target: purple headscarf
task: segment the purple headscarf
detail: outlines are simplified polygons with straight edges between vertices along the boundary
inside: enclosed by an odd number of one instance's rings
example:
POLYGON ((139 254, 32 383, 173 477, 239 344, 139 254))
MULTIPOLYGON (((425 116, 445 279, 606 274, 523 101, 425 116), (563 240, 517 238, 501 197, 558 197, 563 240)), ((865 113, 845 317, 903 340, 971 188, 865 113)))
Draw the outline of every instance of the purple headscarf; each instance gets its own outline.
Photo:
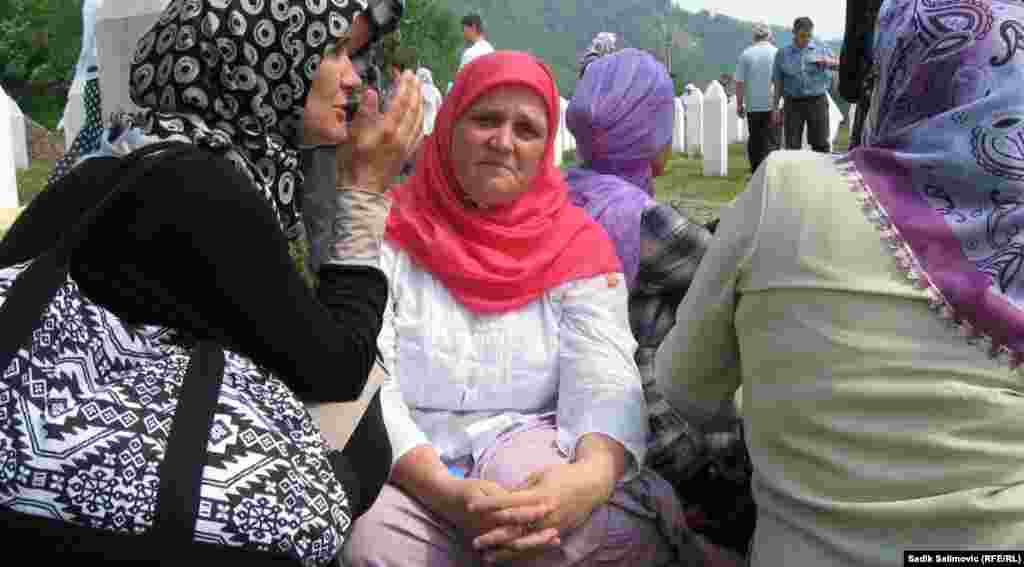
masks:
POLYGON ((651 163, 672 139, 674 104, 673 84, 665 67, 650 55, 640 50, 628 48, 600 58, 589 64, 586 74, 578 83, 566 114, 567 126, 576 139, 578 155, 584 166, 568 170, 567 177, 572 202, 587 211, 610 235, 623 264, 628 286, 632 286, 639 268, 640 221, 643 211, 654 203, 651 163))
POLYGON ((855 190, 861 192, 865 209, 889 244, 908 278, 930 293, 932 307, 945 318, 955 321, 964 335, 986 348, 992 356, 1006 359, 1014 369, 1020 366, 1024 352, 1024 177, 1024 21, 1024 6, 1015 0, 886 0, 880 12, 876 31, 875 57, 878 77, 862 145, 839 162, 855 190))

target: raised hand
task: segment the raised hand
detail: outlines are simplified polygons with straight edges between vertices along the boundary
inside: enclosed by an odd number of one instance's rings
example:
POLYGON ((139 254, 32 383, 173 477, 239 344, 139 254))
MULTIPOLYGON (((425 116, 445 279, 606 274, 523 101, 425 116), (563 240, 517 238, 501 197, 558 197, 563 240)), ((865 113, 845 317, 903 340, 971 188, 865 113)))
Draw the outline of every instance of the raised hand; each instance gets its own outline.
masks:
POLYGON ((389 109, 383 115, 379 110, 379 95, 373 89, 365 91, 358 112, 349 127, 350 133, 347 142, 338 146, 339 178, 339 187, 357 187, 363 190, 383 193, 388 189, 393 179, 400 173, 402 165, 412 154, 422 137, 424 107, 418 80, 410 70, 401 75, 389 109))

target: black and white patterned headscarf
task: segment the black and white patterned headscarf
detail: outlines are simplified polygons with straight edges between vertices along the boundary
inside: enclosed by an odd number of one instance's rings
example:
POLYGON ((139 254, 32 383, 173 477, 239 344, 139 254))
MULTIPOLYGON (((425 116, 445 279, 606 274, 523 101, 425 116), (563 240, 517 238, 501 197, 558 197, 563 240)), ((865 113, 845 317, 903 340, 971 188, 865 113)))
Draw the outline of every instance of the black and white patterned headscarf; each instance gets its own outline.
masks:
POLYGON ((221 153, 247 174, 276 210, 283 232, 292 239, 300 233, 299 193, 303 184, 299 152, 296 145, 303 109, 322 56, 348 29, 355 16, 366 9, 366 0, 172 0, 155 24, 139 41, 131 67, 131 98, 136 104, 151 111, 144 115, 139 125, 147 141, 178 139, 221 153))

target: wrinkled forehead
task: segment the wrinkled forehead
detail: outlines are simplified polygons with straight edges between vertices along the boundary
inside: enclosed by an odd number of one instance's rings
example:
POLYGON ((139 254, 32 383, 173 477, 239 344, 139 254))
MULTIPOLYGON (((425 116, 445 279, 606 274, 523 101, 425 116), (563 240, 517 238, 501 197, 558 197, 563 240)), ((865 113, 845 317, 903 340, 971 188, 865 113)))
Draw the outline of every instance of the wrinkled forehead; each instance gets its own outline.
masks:
POLYGON ((521 84, 507 84, 496 86, 482 93, 467 106, 463 115, 470 113, 488 113, 509 118, 525 118, 535 122, 540 126, 546 127, 550 111, 541 93, 533 87, 521 84))

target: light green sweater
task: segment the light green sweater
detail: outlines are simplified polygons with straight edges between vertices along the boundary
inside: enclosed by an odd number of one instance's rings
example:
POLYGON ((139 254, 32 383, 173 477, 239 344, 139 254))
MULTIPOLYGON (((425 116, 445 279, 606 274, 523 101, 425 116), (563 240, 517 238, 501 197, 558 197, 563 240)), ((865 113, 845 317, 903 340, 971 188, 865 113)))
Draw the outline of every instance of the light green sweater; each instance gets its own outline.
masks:
POLYGON ((900 566, 904 549, 1021 548, 1024 536, 1024 379, 994 362, 929 309, 925 293, 910 286, 829 156, 804 152, 776 152, 765 162, 746 190, 723 215, 719 230, 680 309, 677 325, 663 343, 656 360, 659 382, 671 401, 699 420, 743 385, 742 404, 755 471, 754 492, 759 514, 751 560, 753 566, 900 566))

